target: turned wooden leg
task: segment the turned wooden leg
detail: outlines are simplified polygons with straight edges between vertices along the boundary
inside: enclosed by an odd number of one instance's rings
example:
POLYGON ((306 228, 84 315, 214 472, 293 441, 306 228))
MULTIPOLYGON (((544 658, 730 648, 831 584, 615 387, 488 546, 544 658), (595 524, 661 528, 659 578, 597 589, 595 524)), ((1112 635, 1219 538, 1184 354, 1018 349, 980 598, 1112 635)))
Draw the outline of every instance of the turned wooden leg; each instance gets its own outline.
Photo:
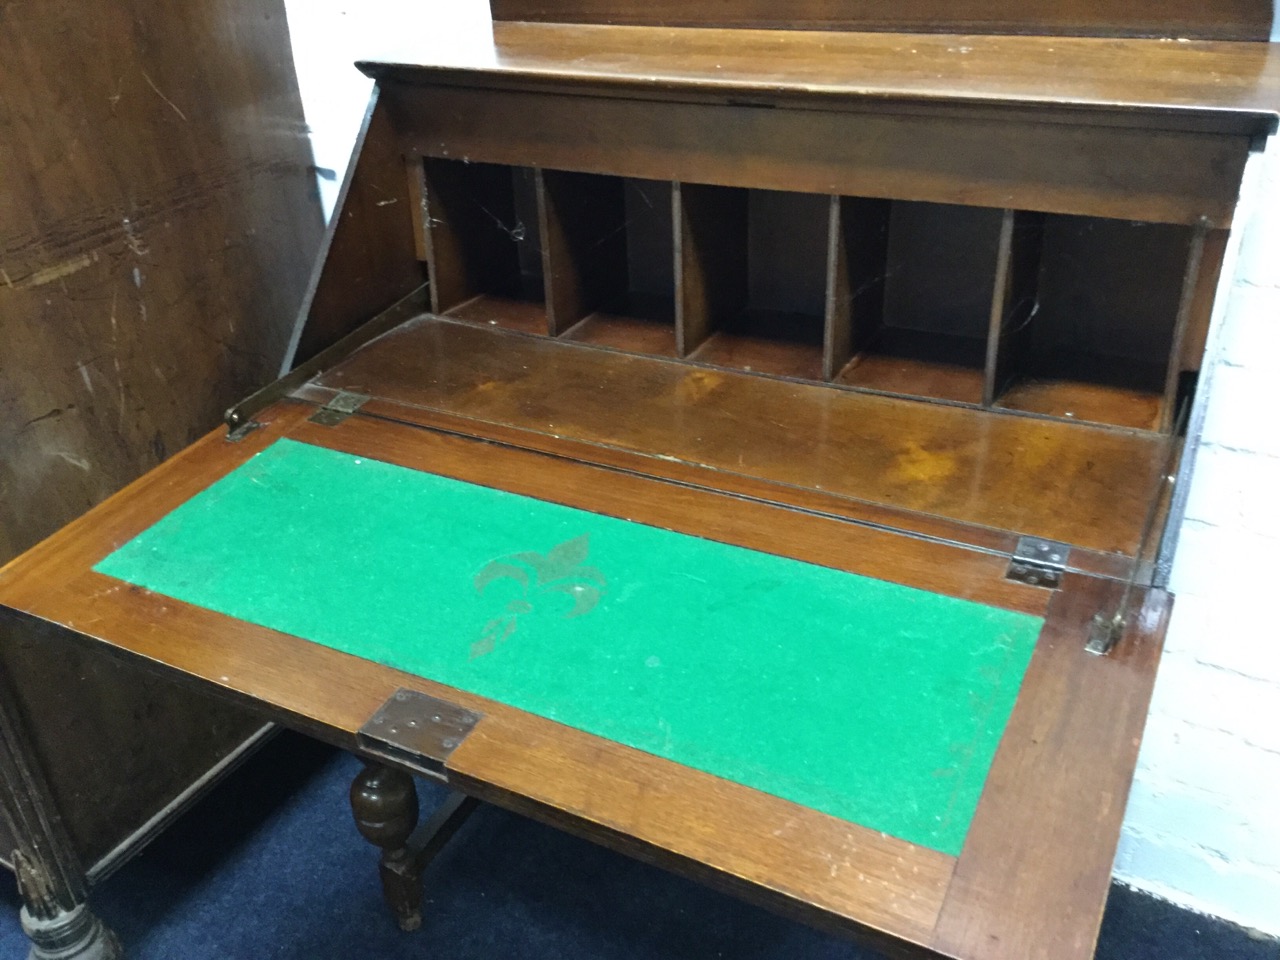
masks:
POLYGON ((370 761, 352 783, 350 799, 357 827, 363 836, 381 849, 380 875, 385 897, 403 931, 417 930, 421 923, 421 878, 419 872, 411 869, 412 854, 407 845, 419 819, 418 798, 412 777, 405 772, 370 761))
POLYGON ((123 954, 116 938, 83 903, 69 910, 58 910, 48 917, 36 916, 29 904, 25 904, 20 913, 22 927, 32 945, 27 960, 121 960, 123 954))
POLYGON ((357 827, 362 835, 381 849, 380 875, 385 897, 402 930, 413 931, 421 926, 422 872, 479 804, 474 799, 454 792, 424 824, 418 825, 418 799, 413 779, 409 774, 374 761, 366 761, 366 766, 353 782, 350 796, 357 827))
POLYGON ((21 925, 31 943, 29 960, 118 960, 123 956, 116 938, 86 906, 87 882, 35 758, 27 731, 6 687, 0 682, 0 810, 17 847, 9 852, 22 898, 21 925))

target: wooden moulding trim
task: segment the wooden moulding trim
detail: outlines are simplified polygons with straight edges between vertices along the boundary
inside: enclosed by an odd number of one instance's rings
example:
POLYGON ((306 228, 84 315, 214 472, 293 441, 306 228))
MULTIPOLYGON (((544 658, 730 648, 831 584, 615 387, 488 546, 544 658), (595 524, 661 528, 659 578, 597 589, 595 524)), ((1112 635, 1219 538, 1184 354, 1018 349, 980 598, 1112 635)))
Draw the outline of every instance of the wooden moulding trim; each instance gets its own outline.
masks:
POLYGON ((1156 40, 1058 40, 1046 37, 984 37, 960 35, 779 33, 775 31, 726 31, 515 23, 497 27, 498 60, 480 63, 367 61, 356 64, 365 74, 390 87, 451 87, 678 102, 711 102, 809 110, 1128 128, 1137 130, 1263 137, 1275 132, 1280 121, 1280 81, 1270 44, 1202 44, 1190 49, 1156 40), (789 59, 770 60, 781 46, 791 47, 789 59), (731 33, 751 40, 733 47, 725 39, 731 33), (1185 75, 1217 75, 1219 82, 1193 80, 1185 75), (1028 61, 1038 65, 1033 76, 1023 66, 1028 61), (903 46, 913 51, 911 58, 902 57, 903 46), (1183 75, 1169 86, 1169 74, 1183 75), (680 43, 694 36, 700 43, 680 43))
POLYGON ((1169 223, 1229 226, 1249 142, 1243 137, 933 116, 771 109, 714 102, 662 102, 593 96, 572 97, 527 91, 405 86, 397 90, 398 123, 409 149, 427 156, 666 180, 678 171, 683 182, 1021 209, 1169 223), (627 130, 627 138, 598 138, 599 130, 627 130))

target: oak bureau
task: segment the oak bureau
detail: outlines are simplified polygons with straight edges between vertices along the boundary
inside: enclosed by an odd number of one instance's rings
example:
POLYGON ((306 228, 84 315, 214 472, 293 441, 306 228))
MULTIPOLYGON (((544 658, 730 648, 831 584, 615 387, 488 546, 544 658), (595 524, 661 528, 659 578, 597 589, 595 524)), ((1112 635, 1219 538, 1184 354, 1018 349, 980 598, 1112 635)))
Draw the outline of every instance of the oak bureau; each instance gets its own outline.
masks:
MULTIPOLYGON (((421 869, 479 801, 499 804, 898 955, 984 960, 1091 957, 1171 603, 1166 584, 1207 388, 1202 374, 1247 160, 1275 129, 1278 87, 1267 10, 1137 5, 1108 20, 1068 6, 1025 24, 995 0, 952 6, 948 22, 831 0, 799 2, 790 23, 772 23, 748 0, 702 5, 496 0, 492 49, 361 64, 377 87, 281 380, 228 412, 228 423, 0 571, 0 642, 63 634, 226 696, 264 717, 358 753, 368 761, 352 792, 358 827, 382 849, 381 878, 398 921, 420 925, 421 869), (455 798, 419 827, 413 775, 444 779, 455 798)), ((83 905, 84 881, 59 853, 58 823, 20 749, 20 719, 6 716, 0 743, 20 837, 25 917, 37 957, 114 957, 114 942, 83 905)))

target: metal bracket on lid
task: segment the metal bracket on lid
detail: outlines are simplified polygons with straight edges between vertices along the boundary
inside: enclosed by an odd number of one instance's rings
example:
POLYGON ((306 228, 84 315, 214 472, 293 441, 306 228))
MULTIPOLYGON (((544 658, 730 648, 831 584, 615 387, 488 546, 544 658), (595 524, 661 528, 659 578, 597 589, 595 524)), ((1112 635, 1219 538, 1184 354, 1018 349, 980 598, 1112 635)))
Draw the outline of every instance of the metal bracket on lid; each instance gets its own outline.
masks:
POLYGON ((357 732, 357 741, 364 751, 394 764, 437 779, 446 779, 445 764, 452 753, 466 738, 482 718, 481 714, 413 690, 399 689, 357 732))
POLYGON ((1102 656, 1110 653, 1123 634, 1127 624, 1121 608, 1112 616, 1108 616, 1104 613, 1097 613, 1091 623, 1086 645, 1086 651, 1091 654, 1102 656))
POLYGON ((230 429, 226 437, 227 441, 238 443, 255 430, 260 429, 264 424, 254 420, 246 420, 238 426, 230 429))
POLYGON ((1060 586, 1062 575, 1066 570, 1071 547, 1062 543, 1023 535, 1019 540, 1006 572, 1006 578, 1034 586, 1056 589, 1060 586))

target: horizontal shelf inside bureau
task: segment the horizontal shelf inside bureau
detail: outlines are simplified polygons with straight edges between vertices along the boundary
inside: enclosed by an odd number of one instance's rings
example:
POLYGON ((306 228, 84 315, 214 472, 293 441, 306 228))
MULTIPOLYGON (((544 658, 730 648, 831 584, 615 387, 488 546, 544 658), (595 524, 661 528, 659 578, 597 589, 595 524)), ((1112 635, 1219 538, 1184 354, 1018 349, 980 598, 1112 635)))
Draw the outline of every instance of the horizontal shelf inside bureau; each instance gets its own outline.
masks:
POLYGON ((1173 405, 1195 374, 1174 362, 1188 310, 1187 276, 1194 270, 1196 228, 981 207, 767 190, 430 158, 422 160, 423 234, 435 313, 462 320, 615 349, 860 390, 1143 430, 1169 430, 1173 405))

